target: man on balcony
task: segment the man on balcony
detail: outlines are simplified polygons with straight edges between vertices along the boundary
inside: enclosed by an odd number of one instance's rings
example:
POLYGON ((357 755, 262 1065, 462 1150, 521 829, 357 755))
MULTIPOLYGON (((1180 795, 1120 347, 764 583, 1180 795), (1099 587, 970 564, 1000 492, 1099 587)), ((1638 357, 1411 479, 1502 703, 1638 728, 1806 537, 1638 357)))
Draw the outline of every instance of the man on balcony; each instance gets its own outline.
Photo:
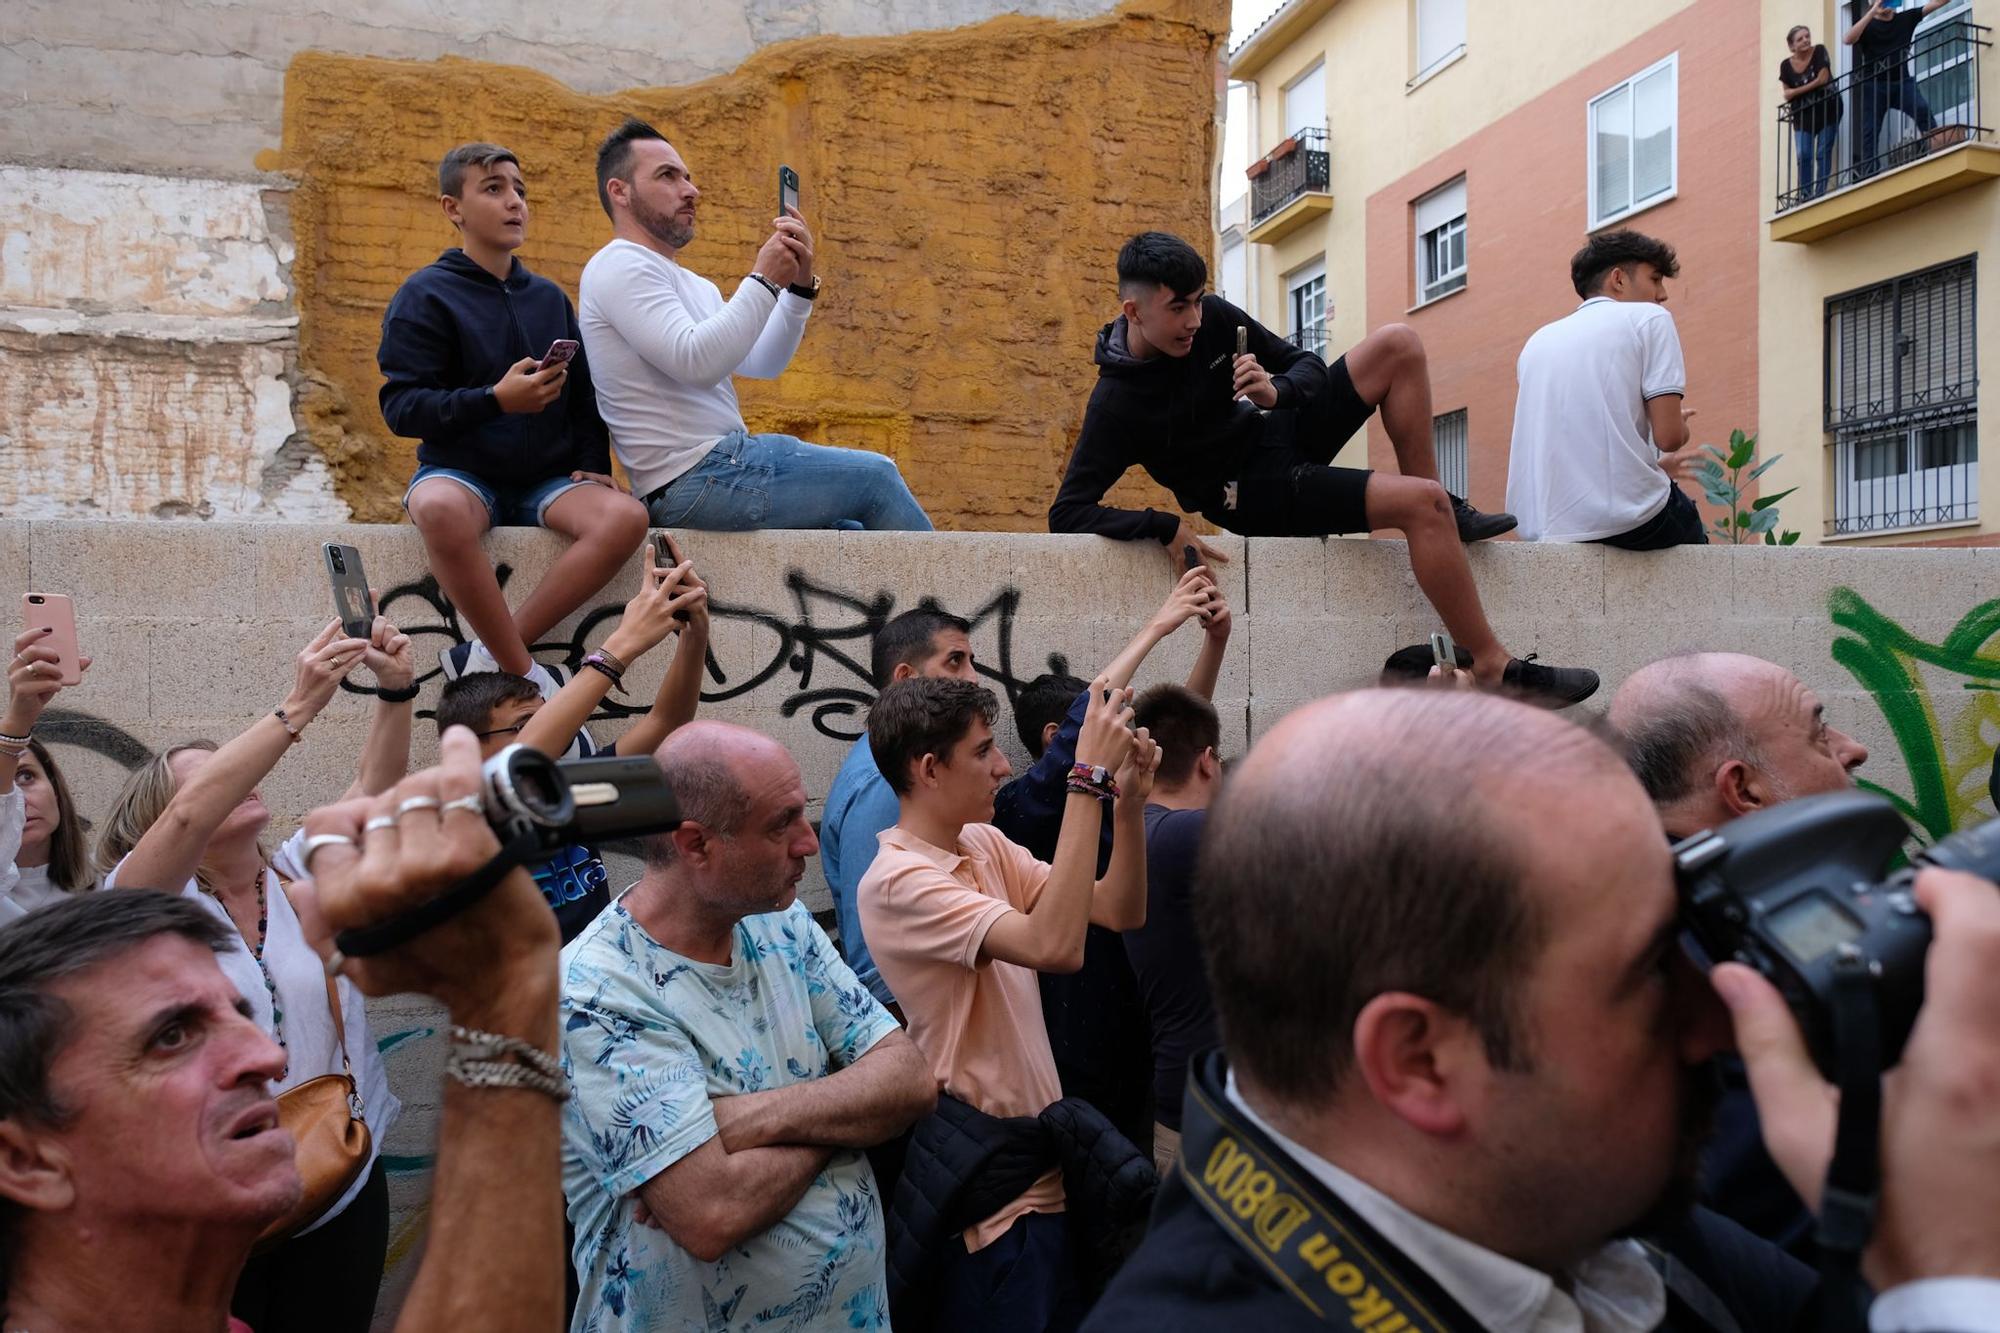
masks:
POLYGON ((1937 127, 1931 109, 1910 70, 1910 50, 1916 29, 1926 17, 1943 6, 1947 0, 1926 0, 1920 5, 1911 0, 1858 0, 1850 8, 1860 16, 1844 36, 1845 44, 1855 47, 1855 92, 1857 132, 1855 163, 1857 177, 1868 177, 1881 169, 1877 146, 1883 118, 1893 109, 1912 119, 1919 133, 1928 136, 1937 127))
POLYGON ((1653 550, 1708 541, 1698 509, 1674 482, 1701 459, 1687 426, 1685 365, 1673 319, 1665 308, 1667 280, 1679 274, 1672 247, 1632 230, 1596 234, 1572 259, 1570 276, 1582 303, 1573 313, 1535 331, 1517 361, 1518 394, 1509 464, 1508 503, 1521 517, 1521 532, 1528 541, 1597 542, 1630 550, 1653 550))
POLYGON ((1330 366, 1279 338, 1219 296, 1206 293, 1206 262, 1185 240, 1148 231, 1128 240, 1117 261, 1122 312, 1097 338, 1099 378, 1049 519, 1051 530, 1162 542, 1177 570, 1190 547, 1202 564, 1228 559, 1200 540, 1184 517, 1167 511, 1119 509, 1101 503, 1107 491, 1135 465, 1171 491, 1182 508, 1244 536, 1322 536, 1387 528, 1404 532, 1415 578, 1459 645, 1472 654, 1474 676, 1485 686, 1510 688, 1560 708, 1593 694, 1599 678, 1588 669, 1551 667, 1511 657, 1486 621, 1462 543, 1499 535, 1515 526, 1512 516, 1483 514, 1444 491, 1436 478, 1427 361, 1418 335, 1401 324, 1380 328, 1330 366), (1379 407, 1402 475, 1329 466, 1332 457, 1379 407))

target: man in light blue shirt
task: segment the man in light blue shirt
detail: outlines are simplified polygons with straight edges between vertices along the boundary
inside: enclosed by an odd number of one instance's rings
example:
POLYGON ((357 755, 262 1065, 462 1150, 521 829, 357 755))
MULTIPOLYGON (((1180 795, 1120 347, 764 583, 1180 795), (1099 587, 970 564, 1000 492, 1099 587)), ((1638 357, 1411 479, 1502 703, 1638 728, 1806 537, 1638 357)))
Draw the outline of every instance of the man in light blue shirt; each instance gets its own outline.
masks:
MULTIPOLYGON (((824 872, 834 902, 841 954, 855 974, 881 1004, 893 1007, 895 1000, 871 958, 864 939, 857 902, 858 885, 877 855, 879 834, 897 824, 898 799, 878 770, 865 732, 854 743, 826 796, 819 835, 824 872)), ((977 680, 967 621, 932 607, 920 607, 891 618, 873 638, 871 670, 878 689, 911 677, 977 680)))

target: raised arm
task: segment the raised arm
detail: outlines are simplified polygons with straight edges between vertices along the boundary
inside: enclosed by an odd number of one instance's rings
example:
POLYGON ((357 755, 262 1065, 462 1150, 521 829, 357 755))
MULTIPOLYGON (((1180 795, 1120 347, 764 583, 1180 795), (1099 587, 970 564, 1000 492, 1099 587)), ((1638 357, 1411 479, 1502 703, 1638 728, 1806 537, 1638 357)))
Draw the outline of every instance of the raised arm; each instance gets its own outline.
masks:
MULTIPOLYGON (((374 795, 391 787, 407 774, 415 696, 393 700, 378 695, 372 709, 356 779, 342 799, 374 795)), ((375 616, 368 648, 362 653, 362 663, 374 677, 379 690, 394 694, 413 688, 415 671, 409 638, 384 617, 375 616)))
POLYGON ((1886 12, 1878 0, 1844 33, 1843 44, 1854 45, 1872 21, 1886 16, 1886 12))
POLYGON ((829 1075, 762 1092, 711 1099, 723 1148, 732 1156, 750 1149, 782 1145, 867 1148, 894 1137, 934 1109, 937 1087, 922 1053, 902 1031, 891 1031, 852 1064, 829 1075))
MULTIPOLYGON (((1095 891, 1095 871, 1102 816, 1102 803, 1093 795, 1067 792, 1060 830, 1046 885, 1030 911, 1006 911, 987 929, 980 946, 980 956, 1048 972, 1074 972, 1082 966, 1087 926, 1091 918, 1095 891)), ((1114 770, 1123 764, 1133 744, 1131 690, 1113 688, 1107 675, 1093 680, 1077 747, 1077 762, 1114 770)))
POLYGON ((1212 702, 1232 626, 1231 611, 1218 585, 1210 584, 1208 606, 1203 619, 1204 641, 1186 682, 1187 688, 1212 702))
POLYGON ((666 606, 679 637, 673 660, 661 681, 650 711, 635 720, 615 743, 616 754, 650 754, 674 731, 694 718, 699 706, 699 695, 709 638, 710 620, 706 586, 670 536, 665 537, 676 559, 672 574, 678 588, 666 606))
MULTIPOLYGON (((51 630, 46 627, 26 630, 15 637, 8 673, 9 695, 4 713, 0 713, 0 735, 25 740, 32 737, 33 730, 49 703, 60 690, 59 653, 45 643, 51 630)), ((0 794, 12 792, 17 765, 25 746, 0 742, 0 794)), ((78 665, 87 672, 91 658, 81 657, 78 665)))
POLYGON ((1139 667, 1155 646, 1189 620, 1209 612, 1217 599, 1213 581, 1205 567, 1198 566, 1181 576, 1168 598, 1127 645, 1103 668, 1103 675, 1114 688, 1121 688, 1130 684, 1139 667))
POLYGON ((1143 727, 1136 729, 1131 746, 1114 779, 1120 791, 1112 805, 1113 835, 1112 853, 1103 875, 1093 886, 1089 922, 1114 930, 1131 930, 1144 926, 1147 908, 1146 839, 1144 812, 1162 752, 1143 727))
POLYGON ((614 252, 619 262, 593 274, 589 299, 643 359, 673 380, 703 388, 717 385, 735 373, 761 337, 778 301, 769 288, 746 276, 720 310, 700 320, 688 309, 672 273, 643 255, 623 250, 614 252))
POLYGON ((195 875, 210 837, 226 818, 272 770, 315 716, 322 710, 348 672, 360 661, 369 641, 340 637, 340 623, 334 620, 297 655, 295 684, 278 711, 264 714, 224 746, 177 791, 163 813, 142 836, 120 869, 116 880, 120 886, 175 891, 195 875))

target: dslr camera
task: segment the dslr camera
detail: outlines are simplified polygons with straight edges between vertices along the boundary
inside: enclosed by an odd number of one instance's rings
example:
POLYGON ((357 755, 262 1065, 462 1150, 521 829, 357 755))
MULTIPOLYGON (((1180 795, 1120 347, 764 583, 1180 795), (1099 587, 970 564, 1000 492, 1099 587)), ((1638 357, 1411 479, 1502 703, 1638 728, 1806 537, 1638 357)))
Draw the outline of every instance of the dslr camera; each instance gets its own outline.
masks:
POLYGON ((1871 984, 1881 1069, 1896 1064, 1923 1001, 1925 957, 1933 932, 1910 890, 1917 870, 1928 864, 2000 879, 2000 819, 1956 833, 1912 857, 1908 867, 1891 871, 1912 830, 1889 800, 1865 792, 1850 791, 1800 798, 1692 836, 1673 847, 1683 923, 1713 962, 1736 961, 1752 967, 1776 985, 1795 1014, 1821 1073, 1838 1082, 1839 1054, 1833 1013, 1837 973, 1863 971, 1871 984))
POLYGON ((672 831, 682 822, 674 796, 658 766, 647 756, 622 757, 608 756, 558 761, 533 748, 514 743, 494 755, 483 764, 481 795, 486 819, 504 846, 526 834, 534 837, 540 850, 552 853, 571 843, 593 843, 672 831))

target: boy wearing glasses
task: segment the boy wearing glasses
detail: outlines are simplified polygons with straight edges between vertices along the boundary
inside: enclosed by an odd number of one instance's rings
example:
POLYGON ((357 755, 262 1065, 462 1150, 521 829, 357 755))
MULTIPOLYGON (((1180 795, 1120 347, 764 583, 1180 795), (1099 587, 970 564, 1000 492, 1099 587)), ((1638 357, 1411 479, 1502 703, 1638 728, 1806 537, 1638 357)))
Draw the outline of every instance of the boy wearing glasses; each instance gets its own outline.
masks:
MULTIPOLYGON (((650 542, 645 549, 644 586, 627 605, 618 624, 555 696, 545 701, 535 681, 505 672, 482 672, 444 681, 434 716, 440 733, 452 725, 464 725, 479 736, 483 760, 518 742, 552 755, 649 754, 696 711, 709 627, 706 587, 687 560, 659 567, 650 542), (683 637, 650 707, 607 748, 593 740, 585 724, 611 689, 623 690, 622 677, 639 658, 676 633, 683 637)), ((609 904, 608 873, 596 848, 574 843, 530 870, 557 919, 565 946, 609 904)))

